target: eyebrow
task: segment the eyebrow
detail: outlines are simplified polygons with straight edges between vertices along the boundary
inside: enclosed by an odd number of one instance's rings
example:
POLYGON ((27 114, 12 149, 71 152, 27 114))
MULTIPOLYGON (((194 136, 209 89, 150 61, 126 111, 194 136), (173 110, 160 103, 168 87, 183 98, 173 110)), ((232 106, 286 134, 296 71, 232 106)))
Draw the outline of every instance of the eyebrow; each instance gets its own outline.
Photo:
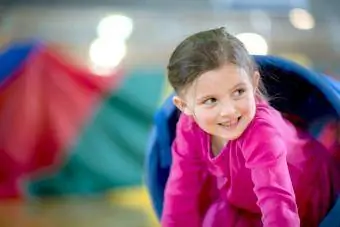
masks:
POLYGON ((230 89, 230 91, 234 90, 234 89, 239 87, 244 86, 247 84, 243 82, 241 82, 237 84, 230 89))
MULTIPOLYGON (((215 96, 214 94, 207 94, 209 95, 205 95, 201 97, 199 97, 198 96, 197 101, 203 101, 209 98, 211 98, 215 96)), ((232 91, 239 87, 244 86, 247 84, 243 82, 241 82, 235 85, 231 88, 230 87, 229 91, 232 91)))

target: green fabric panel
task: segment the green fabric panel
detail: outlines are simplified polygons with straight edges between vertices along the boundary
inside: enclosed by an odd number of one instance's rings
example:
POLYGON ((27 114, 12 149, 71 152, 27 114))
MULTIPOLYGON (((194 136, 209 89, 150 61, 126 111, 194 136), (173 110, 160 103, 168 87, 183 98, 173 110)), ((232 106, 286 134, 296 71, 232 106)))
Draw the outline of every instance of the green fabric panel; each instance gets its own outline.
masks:
POLYGON ((91 122, 89 122, 81 133, 77 142, 59 172, 34 181, 29 183, 29 193, 33 195, 51 195, 74 194, 91 194, 112 188, 138 185, 142 185, 142 177, 144 166, 144 156, 152 123, 154 112, 158 106, 163 93, 164 77, 162 72, 157 71, 137 70, 129 74, 120 89, 104 100, 91 122))

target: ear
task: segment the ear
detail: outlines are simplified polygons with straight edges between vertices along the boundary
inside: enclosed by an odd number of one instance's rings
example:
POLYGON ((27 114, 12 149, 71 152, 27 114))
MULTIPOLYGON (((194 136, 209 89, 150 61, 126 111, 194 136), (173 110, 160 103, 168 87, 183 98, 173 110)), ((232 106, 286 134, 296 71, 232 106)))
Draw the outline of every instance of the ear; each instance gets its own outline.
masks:
POLYGON ((259 88, 260 73, 257 71, 255 71, 253 77, 253 82, 252 80, 253 84, 254 92, 255 94, 259 88))
POLYGON ((187 115, 193 115, 191 110, 189 109, 187 104, 182 98, 178 96, 174 96, 173 98, 173 102, 176 107, 182 112, 187 115))

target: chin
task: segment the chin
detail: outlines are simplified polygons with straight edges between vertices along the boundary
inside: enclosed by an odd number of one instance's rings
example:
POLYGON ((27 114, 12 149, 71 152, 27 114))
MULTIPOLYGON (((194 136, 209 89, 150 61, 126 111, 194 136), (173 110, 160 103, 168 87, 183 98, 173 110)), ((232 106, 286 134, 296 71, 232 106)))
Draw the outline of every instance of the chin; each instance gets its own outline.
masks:
POLYGON ((239 135, 235 136, 237 135, 233 136, 223 136, 223 138, 229 141, 235 140, 239 138, 241 136, 239 135))
POLYGON ((238 139, 241 135, 243 133, 234 133, 232 134, 223 134, 221 135, 220 133, 219 137, 220 137, 227 140, 234 140, 238 139))

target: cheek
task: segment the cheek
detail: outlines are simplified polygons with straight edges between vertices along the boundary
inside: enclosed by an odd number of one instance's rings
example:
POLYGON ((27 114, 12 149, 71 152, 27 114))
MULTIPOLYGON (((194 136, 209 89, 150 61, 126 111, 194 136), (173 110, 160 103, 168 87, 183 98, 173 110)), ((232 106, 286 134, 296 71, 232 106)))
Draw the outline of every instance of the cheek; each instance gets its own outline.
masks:
POLYGON ((200 121, 200 123, 209 124, 214 123, 216 120, 216 114, 214 110, 213 109, 209 109, 197 108, 195 111, 195 115, 198 121, 200 121))
POLYGON ((256 101, 250 98, 242 100, 238 104, 238 108, 237 106, 238 112, 239 112, 243 115, 253 115, 255 111, 256 107, 255 102, 256 101))

